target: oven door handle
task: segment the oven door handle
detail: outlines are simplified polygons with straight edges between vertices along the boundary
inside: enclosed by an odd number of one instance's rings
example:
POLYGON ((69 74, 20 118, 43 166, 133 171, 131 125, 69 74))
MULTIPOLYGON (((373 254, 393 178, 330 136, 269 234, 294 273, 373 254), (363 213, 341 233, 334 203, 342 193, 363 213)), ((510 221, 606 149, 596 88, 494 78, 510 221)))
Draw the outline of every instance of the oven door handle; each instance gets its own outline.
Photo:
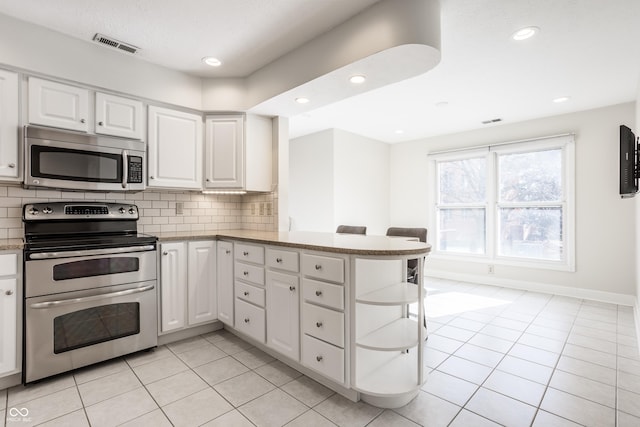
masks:
POLYGON ((31 253, 28 258, 34 260, 39 259, 65 258, 72 257, 78 257, 96 255, 109 255, 125 253, 129 253, 143 251, 150 251, 155 250, 155 245, 144 245, 142 246, 134 246, 117 248, 101 249, 92 249, 72 251, 52 252, 45 252, 31 253))
POLYGON ((138 288, 125 290, 109 293, 84 297, 74 298, 63 300, 49 301, 31 304, 29 308, 38 309, 42 309, 66 305, 94 301, 98 300, 123 296, 130 295, 147 291, 154 289, 155 285, 148 285, 138 288))

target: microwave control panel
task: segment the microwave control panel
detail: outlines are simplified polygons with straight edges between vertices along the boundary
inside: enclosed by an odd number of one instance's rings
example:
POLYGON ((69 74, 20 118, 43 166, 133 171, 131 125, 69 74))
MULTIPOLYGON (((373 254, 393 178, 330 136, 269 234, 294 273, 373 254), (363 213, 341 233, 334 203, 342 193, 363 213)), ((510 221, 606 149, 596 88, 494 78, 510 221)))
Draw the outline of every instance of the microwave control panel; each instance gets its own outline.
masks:
POLYGON ((128 156, 128 174, 127 183, 143 183, 143 161, 142 157, 134 156, 128 156))

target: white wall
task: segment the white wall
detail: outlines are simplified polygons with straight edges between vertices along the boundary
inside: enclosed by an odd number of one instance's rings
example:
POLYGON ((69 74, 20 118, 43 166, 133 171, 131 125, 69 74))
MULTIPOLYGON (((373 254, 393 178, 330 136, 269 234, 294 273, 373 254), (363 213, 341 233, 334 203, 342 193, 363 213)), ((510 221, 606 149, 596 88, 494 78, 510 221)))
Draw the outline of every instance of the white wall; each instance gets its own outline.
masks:
POLYGON ((389 224, 389 148, 388 144, 336 129, 332 129, 294 139, 290 143, 290 176, 289 209, 293 230, 304 230, 334 232, 338 224, 367 225, 367 234, 384 234, 389 224))
POLYGON ((576 163, 576 273, 496 265, 494 275, 488 276, 486 263, 480 263, 438 260, 433 257, 427 259, 427 269, 434 274, 454 276, 517 287, 523 287, 600 299, 631 303, 636 295, 636 233, 635 200, 621 200, 618 193, 618 145, 620 124, 634 125, 635 110, 633 102, 604 108, 511 124, 507 124, 474 131, 430 138, 391 146, 391 222, 399 224, 425 224, 432 214, 427 207, 427 195, 432 189, 427 179, 427 154, 431 151, 526 139, 575 132, 576 163), (409 182, 417 183, 415 189, 407 186, 409 182), (405 209, 406 204, 412 204, 415 209, 405 209))
POLYGON ((291 230, 324 231, 333 231, 333 214, 334 210, 333 189, 333 130, 328 130, 290 141, 289 150, 289 206, 290 226, 291 230))

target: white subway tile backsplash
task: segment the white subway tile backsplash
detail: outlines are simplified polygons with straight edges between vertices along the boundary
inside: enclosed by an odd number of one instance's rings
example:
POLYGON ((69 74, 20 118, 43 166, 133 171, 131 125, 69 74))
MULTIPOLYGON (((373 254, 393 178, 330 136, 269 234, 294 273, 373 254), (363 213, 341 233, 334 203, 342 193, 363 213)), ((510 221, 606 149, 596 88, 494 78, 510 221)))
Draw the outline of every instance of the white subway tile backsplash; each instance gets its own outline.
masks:
POLYGON ((258 215, 257 208, 252 215, 251 205, 263 202, 272 204, 274 213, 277 202, 277 196, 273 194, 243 195, 205 195, 197 192, 179 191, 148 190, 134 193, 105 193, 81 192, 40 189, 26 189, 14 184, 0 185, 0 238, 22 238, 24 234, 22 220, 22 205, 29 203, 40 203, 50 201, 94 201, 115 202, 137 205, 140 211, 138 226, 139 231, 144 233, 201 231, 212 232, 229 229, 276 230, 277 218, 273 215, 258 215), (183 215, 176 215, 176 200, 184 204, 183 215))

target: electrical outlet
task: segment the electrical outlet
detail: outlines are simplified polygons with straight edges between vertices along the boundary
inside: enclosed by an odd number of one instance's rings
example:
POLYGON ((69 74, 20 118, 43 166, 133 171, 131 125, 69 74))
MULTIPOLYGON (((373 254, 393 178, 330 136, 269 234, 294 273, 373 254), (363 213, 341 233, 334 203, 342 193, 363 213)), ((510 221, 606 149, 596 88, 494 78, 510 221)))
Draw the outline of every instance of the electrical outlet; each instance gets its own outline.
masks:
POLYGON ((492 264, 488 265, 487 273, 490 274, 494 274, 494 265, 490 265, 492 264))
POLYGON ((265 203, 263 202, 259 204, 259 214, 260 216, 264 216, 265 214, 265 203))
POLYGON ((267 202, 266 205, 266 214, 267 216, 271 216, 272 214, 272 204, 271 202, 267 202))
POLYGON ((250 206, 251 215, 254 216, 256 215, 256 205, 255 203, 251 203, 250 206))
POLYGON ((184 213, 184 202, 176 202, 176 215, 183 215, 184 213))

